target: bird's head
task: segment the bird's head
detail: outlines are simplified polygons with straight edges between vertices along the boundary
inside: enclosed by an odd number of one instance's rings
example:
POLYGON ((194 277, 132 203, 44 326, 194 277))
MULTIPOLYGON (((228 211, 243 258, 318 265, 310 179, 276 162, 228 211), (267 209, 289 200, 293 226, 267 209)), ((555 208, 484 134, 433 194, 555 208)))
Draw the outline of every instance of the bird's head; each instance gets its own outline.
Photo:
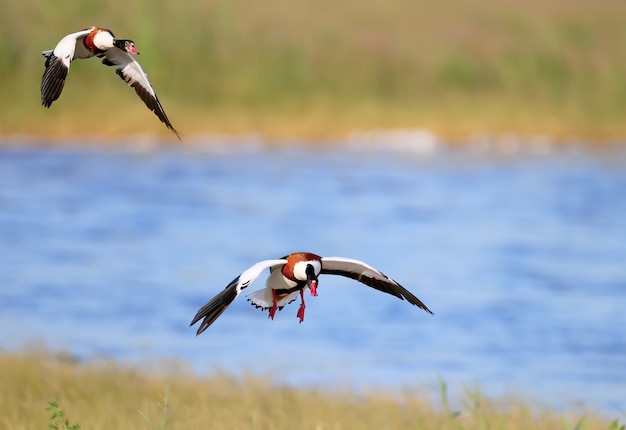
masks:
POLYGON ((139 55, 139 53, 136 49, 133 41, 132 40, 122 39, 116 39, 114 42, 114 46, 132 55, 139 55))
POLYGON ((317 292, 316 290, 318 281, 317 274, 316 274, 314 266, 311 264, 307 264, 306 269, 306 274, 307 278, 306 281, 311 293, 311 296, 317 296, 317 292))

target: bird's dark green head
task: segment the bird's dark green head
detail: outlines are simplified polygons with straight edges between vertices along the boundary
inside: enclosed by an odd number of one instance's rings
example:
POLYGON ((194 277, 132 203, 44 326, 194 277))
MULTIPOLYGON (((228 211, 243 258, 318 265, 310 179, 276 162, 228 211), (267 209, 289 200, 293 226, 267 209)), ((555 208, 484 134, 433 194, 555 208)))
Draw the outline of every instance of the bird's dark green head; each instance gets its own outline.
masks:
POLYGON ((124 39, 116 39, 113 44, 116 47, 132 55, 139 55, 139 53, 136 49, 133 41, 132 40, 124 39))
POLYGON ((318 280, 317 276, 315 272, 315 268, 310 264, 308 264, 306 268, 307 281, 307 285, 310 289, 312 297, 313 296, 317 296, 317 292, 316 291, 318 280))

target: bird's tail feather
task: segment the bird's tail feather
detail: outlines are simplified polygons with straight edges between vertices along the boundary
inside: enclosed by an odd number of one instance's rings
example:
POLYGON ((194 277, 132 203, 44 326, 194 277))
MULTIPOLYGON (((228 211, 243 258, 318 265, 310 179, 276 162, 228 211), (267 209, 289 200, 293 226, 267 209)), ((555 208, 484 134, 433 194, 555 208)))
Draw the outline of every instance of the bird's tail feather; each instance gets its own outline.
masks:
MULTIPOLYGON (((268 309, 272 307, 273 302, 271 288, 265 288, 260 290, 254 291, 247 294, 246 297, 255 307, 263 309, 268 309)), ((298 291, 296 291, 283 296, 277 296, 277 304, 279 308, 281 308, 297 299, 298 291)))

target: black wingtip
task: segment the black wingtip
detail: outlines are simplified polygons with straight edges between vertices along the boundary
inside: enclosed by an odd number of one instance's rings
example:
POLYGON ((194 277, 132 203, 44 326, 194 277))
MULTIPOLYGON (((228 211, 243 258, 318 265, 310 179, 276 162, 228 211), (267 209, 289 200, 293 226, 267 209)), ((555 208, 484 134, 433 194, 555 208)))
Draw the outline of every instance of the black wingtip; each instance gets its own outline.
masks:
POLYGON ((191 327, 192 326, 195 324, 202 318, 199 313, 197 313, 193 320, 191 322, 189 326, 191 327))
MULTIPOLYGON (((205 305, 201 308, 198 311, 194 317, 190 324, 190 327, 196 324, 197 322, 206 317, 210 314, 209 306, 214 302, 212 300, 205 305)), ((204 321, 202 325, 201 323, 200 329, 202 327, 206 321, 204 321)))
POLYGON ((197 337, 209 327, 209 325, 202 324, 198 329, 195 336, 197 337))
POLYGON ((422 301, 413 295, 410 291, 406 290, 405 290, 403 295, 400 298, 405 300, 417 307, 432 315, 436 314, 427 307, 422 301))
MULTIPOLYGON (((196 333, 196 337, 198 336, 210 326, 211 325, 209 322, 208 324, 206 320, 201 323, 196 333)), ((207 316, 206 313, 204 313, 198 312, 190 324, 190 327, 197 323, 198 321, 207 316)))
POLYGON ((434 312, 427 307, 422 301, 418 299, 418 302, 420 302, 416 305, 428 313, 432 315, 434 315, 434 312))
POLYGON ((192 326, 203 318, 203 320, 196 334, 198 336, 216 321, 216 320, 226 309, 238 295, 237 288, 236 289, 238 277, 223 290, 198 310, 190 325, 192 326))
POLYGON ((182 134, 177 131, 173 126, 169 126, 171 127, 168 127, 176 136, 178 139, 178 140, 182 142, 182 134))

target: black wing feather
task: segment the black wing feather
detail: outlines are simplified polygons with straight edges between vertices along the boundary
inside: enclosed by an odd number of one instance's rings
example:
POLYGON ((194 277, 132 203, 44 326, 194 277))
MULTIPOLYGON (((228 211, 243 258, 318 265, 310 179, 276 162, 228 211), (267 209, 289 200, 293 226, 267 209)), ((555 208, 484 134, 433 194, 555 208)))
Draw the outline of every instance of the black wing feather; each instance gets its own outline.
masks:
POLYGON ((69 69, 63 64, 62 60, 51 53, 46 57, 45 70, 42 78, 41 89, 41 102, 44 107, 49 108, 53 102, 59 98, 62 92, 69 69))
POLYGON ((424 303, 409 291, 397 283, 383 281, 357 273, 340 270, 333 270, 322 268, 321 274, 329 274, 347 277, 358 281, 370 287, 380 291, 394 296, 402 300, 406 300, 410 303, 422 309, 431 314, 433 313, 424 303))
MULTIPOLYGON (((137 81, 135 81, 130 77, 125 77, 121 68, 117 68, 116 72, 121 79, 134 89, 136 93, 150 110, 155 113, 161 122, 165 124, 167 128, 174 132, 179 139, 181 138, 179 133, 173 126, 166 114, 155 92, 154 96, 144 87, 137 81)), ((108 65, 106 61, 106 59, 102 61, 106 65, 108 65)))
POLYGON ((191 327, 201 319, 204 318, 200 326, 197 331, 196 335, 200 335, 205 330, 218 318, 235 299, 238 295, 237 286, 239 279, 239 275, 222 291, 210 300, 210 301, 200 308, 190 324, 191 327))

